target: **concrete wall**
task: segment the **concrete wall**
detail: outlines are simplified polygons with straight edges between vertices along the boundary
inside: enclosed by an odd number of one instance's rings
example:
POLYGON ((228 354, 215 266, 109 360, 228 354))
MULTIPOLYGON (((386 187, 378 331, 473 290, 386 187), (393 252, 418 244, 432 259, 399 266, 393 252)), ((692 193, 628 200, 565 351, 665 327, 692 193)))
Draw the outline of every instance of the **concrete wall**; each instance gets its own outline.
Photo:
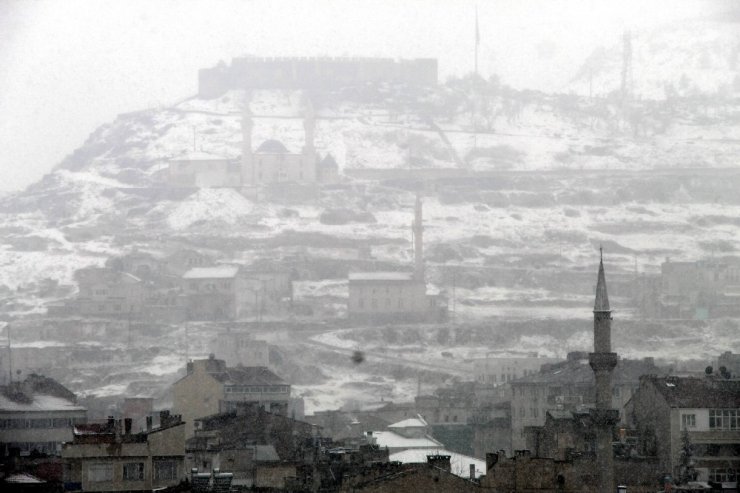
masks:
POLYGON ((212 377, 199 365, 200 361, 194 361, 194 372, 173 383, 173 413, 181 414, 185 424, 185 434, 188 438, 193 435, 194 425, 193 419, 219 413, 219 402, 224 398, 223 385, 212 377))

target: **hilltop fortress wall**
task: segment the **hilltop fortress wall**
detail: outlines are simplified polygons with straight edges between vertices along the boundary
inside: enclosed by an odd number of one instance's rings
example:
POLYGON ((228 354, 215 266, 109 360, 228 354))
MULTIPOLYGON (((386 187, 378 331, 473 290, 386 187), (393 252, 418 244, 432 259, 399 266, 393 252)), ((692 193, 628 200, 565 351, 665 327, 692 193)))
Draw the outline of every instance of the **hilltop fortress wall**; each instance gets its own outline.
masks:
POLYGON ((438 64, 436 59, 426 58, 422 59, 396 60, 389 58, 298 58, 294 57, 274 58, 241 57, 232 59, 231 66, 221 63, 212 68, 199 70, 199 97, 204 98, 215 98, 232 89, 283 89, 332 88, 361 83, 374 82, 402 83, 419 86, 424 85, 433 85, 437 83, 438 64))

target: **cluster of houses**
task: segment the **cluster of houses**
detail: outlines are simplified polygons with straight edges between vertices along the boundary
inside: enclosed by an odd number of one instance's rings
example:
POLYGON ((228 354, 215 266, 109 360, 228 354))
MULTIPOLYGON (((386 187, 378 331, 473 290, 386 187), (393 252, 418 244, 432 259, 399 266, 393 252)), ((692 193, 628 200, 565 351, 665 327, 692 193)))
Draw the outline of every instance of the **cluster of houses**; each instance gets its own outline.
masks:
POLYGON ((228 320, 256 318, 267 312, 276 312, 288 305, 292 295, 291 272, 277 267, 267 269, 261 263, 250 267, 240 265, 216 263, 213 258, 193 250, 180 250, 168 256, 160 257, 145 252, 134 252, 119 258, 110 259, 104 267, 88 267, 76 271, 75 276, 78 286, 77 298, 49 306, 49 316, 77 315, 102 318, 123 318, 173 323, 188 320, 228 320))
POLYGON ((62 485, 66 491, 144 491, 161 490, 226 491, 231 488, 261 491, 565 491, 582 492, 615 490, 618 484, 636 492, 649 492, 676 484, 685 491, 736 491, 740 456, 740 380, 736 372, 737 354, 720 355, 721 371, 708 368, 702 375, 675 375, 655 366, 653 360, 625 360, 610 350, 610 313, 602 266, 594 309, 595 352, 571 354, 566 361, 548 362, 534 369, 531 355, 504 358, 498 365, 489 358, 474 381, 439 389, 432 395, 418 395, 412 403, 385 403, 366 410, 318 412, 305 417, 298 399, 292 398, 291 385, 266 366, 232 366, 214 356, 189 362, 182 377, 172 384, 171 408, 155 413, 151 398, 126 399, 115 415, 103 420, 91 419, 68 390, 52 380, 35 374, 0 389, 0 448, 7 471, 4 486, 22 478, 40 485, 62 485))
MULTIPOLYGON (((212 321, 261 321, 263 316, 286 317, 301 311, 294 306, 293 283, 299 275, 297 269, 282 266, 275 262, 257 261, 248 266, 222 261, 196 250, 181 249, 167 255, 136 251, 108 260, 105 266, 80 268, 74 276, 78 286, 77 297, 48 305, 48 316, 52 318, 79 317, 165 323, 177 323, 189 320, 212 321)), ((422 213, 421 198, 416 198, 413 231, 414 269, 393 271, 349 272, 347 279, 348 290, 347 315, 350 322, 364 324, 428 322, 442 322, 447 318, 447 300, 443 294, 429 294, 424 264, 422 213)))
POLYGON ((638 284, 635 293, 635 304, 645 316, 653 318, 699 320, 714 318, 740 316, 740 258, 732 257, 718 257, 694 261, 673 261, 669 259, 662 263, 660 275, 644 275, 637 279, 638 284))

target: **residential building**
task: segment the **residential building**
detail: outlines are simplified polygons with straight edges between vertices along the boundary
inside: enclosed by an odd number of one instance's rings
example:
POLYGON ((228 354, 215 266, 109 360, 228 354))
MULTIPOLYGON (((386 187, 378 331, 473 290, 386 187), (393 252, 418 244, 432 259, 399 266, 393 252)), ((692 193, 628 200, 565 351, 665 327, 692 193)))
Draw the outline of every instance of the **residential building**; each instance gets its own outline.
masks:
POLYGON ((365 434, 369 443, 387 449, 391 453, 399 452, 411 449, 430 449, 443 448, 443 444, 431 437, 428 423, 422 417, 418 416, 417 417, 408 419, 389 425, 386 430, 374 431, 367 431, 365 434))
POLYGON ((474 373, 476 382, 482 385, 489 385, 496 386, 524 377, 537 373, 543 364, 551 364, 561 361, 560 359, 543 357, 537 353, 517 354, 501 354, 496 352, 492 352, 487 354, 485 358, 478 358, 473 361, 474 367, 474 373))
POLYGON ((640 450, 643 454, 657 456, 662 469, 677 479, 693 475, 700 481, 726 482, 736 482, 740 461, 740 380, 708 377, 703 378, 645 375, 640 380, 640 384, 627 407, 631 422, 638 432, 640 450), (685 454, 687 445, 691 447, 691 453, 685 454))
MULTIPOLYGON (((565 362, 544 365, 539 372, 511 382, 511 394, 512 446, 513 450, 525 449, 526 445, 525 426, 544 426, 547 410, 576 410, 592 407, 595 403, 595 381, 593 372, 588 363, 588 352, 570 352, 565 362)), ((640 375, 662 373, 661 369, 656 367, 652 358, 646 358, 641 360, 618 359, 615 370, 612 374, 612 409, 622 409, 639 385, 640 375)), ((620 416, 622 424, 627 423, 623 412, 620 416)))
POLYGON ((191 361, 187 364, 186 375, 172 385, 174 411, 181 414, 186 422, 186 433, 188 437, 193 435, 194 419, 235 410, 238 403, 249 403, 275 414, 289 415, 290 385, 266 367, 227 367, 225 361, 212 357, 208 359, 191 361))
POLYGON ((644 293, 648 304, 658 306, 658 316, 664 318, 703 319, 730 316, 737 316, 740 312, 740 258, 734 257, 720 257, 695 261, 678 262, 668 259, 662 264, 658 292, 648 291, 644 293), (650 295, 658 297, 650 300, 650 295))
POLYGON ((185 444, 184 423, 179 415, 170 415, 168 411, 161 411, 159 427, 149 427, 141 433, 132 433, 130 420, 118 421, 111 418, 104 424, 89 424, 75 427, 74 440, 63 446, 62 455, 64 466, 64 491, 94 491, 98 492, 117 491, 145 491, 177 485, 185 478, 184 459, 185 444))
POLYGON ((86 409, 76 403, 75 395, 53 379, 31 373, 24 381, 11 383, 0 388, 0 455, 5 456, 9 455, 12 449, 17 449, 22 456, 34 453, 56 455, 60 452, 62 443, 73 439, 73 426, 86 423, 86 409))
POLYGON ((320 435, 320 429, 313 425, 284 416, 270 413, 260 408, 239 403, 236 410, 195 419, 194 436, 187 441, 187 452, 190 468, 196 467, 201 471, 223 470, 233 474, 233 485, 251 487, 259 483, 260 470, 266 468, 273 470, 275 466, 287 463, 301 463, 314 461, 314 438, 320 435))
POLYGON ((114 317, 126 317, 137 316, 142 312, 142 308, 149 291, 148 286, 139 278, 129 273, 121 272, 109 268, 90 267, 76 270, 75 275, 79 288, 79 292, 75 304, 80 314, 89 316, 114 317))
POLYGON ((256 296, 257 288, 250 283, 241 275, 239 266, 233 265, 218 265, 210 267, 195 267, 185 272, 182 277, 183 289, 187 302, 187 315, 190 320, 233 320, 254 311, 254 300, 256 296))

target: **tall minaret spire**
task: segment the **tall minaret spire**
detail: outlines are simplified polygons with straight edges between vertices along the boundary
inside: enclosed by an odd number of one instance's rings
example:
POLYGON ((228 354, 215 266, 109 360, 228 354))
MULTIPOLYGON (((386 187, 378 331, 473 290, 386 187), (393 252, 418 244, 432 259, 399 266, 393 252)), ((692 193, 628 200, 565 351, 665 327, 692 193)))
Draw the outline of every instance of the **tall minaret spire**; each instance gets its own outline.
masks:
POLYGON ((248 183, 254 185, 255 183, 252 143, 253 120, 251 111, 249 105, 249 98, 246 98, 245 105, 243 110, 241 122, 242 136, 242 184, 244 185, 248 183))
POLYGON ((423 256, 423 228, 422 205, 421 197, 417 193, 415 203, 415 215, 413 225, 414 253, 414 277, 418 280, 424 280, 425 272, 423 256))
POLYGON ((614 482, 612 440, 612 429, 619 419, 619 411, 612 408, 612 397, 611 374, 617 364, 617 354, 611 351, 611 325, 612 317, 608 299, 606 282, 603 261, 603 249, 600 248, 600 259, 594 305, 594 352, 589 354, 589 362, 595 376, 595 409, 591 409, 591 415, 596 434, 596 442, 597 446, 596 455, 599 487, 598 491, 607 492, 615 490, 614 482))

